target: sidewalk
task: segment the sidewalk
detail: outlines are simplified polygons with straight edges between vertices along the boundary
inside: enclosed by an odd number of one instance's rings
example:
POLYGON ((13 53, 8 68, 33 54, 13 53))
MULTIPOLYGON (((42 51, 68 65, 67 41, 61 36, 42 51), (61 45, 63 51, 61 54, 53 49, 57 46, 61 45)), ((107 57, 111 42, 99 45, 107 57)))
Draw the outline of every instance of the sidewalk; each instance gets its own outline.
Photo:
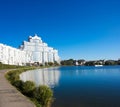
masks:
POLYGON ((35 105, 28 99, 24 96, 14 87, 8 82, 4 76, 6 74, 4 73, 8 71, 6 70, 0 70, 0 107, 35 107, 35 105))

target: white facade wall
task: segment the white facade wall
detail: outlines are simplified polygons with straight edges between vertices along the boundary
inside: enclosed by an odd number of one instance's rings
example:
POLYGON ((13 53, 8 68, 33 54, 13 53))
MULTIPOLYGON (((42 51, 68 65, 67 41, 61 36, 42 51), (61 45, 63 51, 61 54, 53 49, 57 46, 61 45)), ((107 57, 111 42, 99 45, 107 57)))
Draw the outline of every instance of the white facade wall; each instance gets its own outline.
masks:
POLYGON ((29 41, 24 41, 23 44, 22 44, 20 49, 24 51, 27 51, 27 53, 31 53, 31 55, 29 57, 31 62, 38 62, 42 64, 44 64, 46 62, 52 62, 57 61, 59 64, 60 60, 60 59, 58 55, 58 51, 53 49, 54 48, 48 47, 49 46, 45 43, 43 43, 43 42, 40 37, 39 38, 36 34, 34 37, 30 36, 29 37, 29 41))
POLYGON ((48 47, 48 45, 47 44, 42 42, 41 38, 36 35, 34 37, 30 36, 29 39, 29 41, 24 41, 22 45, 21 44, 20 49, 18 49, 2 44, 0 44, 0 62, 4 63, 2 64, 18 65, 25 65, 27 63, 31 63, 38 62, 42 64, 44 64, 46 62, 52 62, 57 61, 59 64, 60 60, 60 59, 58 55, 58 51, 53 49, 54 48, 48 47))

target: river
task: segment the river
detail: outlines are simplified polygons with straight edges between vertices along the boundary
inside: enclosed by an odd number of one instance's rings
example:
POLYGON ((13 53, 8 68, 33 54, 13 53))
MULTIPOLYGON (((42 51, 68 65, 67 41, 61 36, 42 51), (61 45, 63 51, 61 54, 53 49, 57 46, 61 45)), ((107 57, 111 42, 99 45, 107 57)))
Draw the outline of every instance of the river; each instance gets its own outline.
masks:
POLYGON ((64 67, 61 67, 49 68, 33 70, 25 72, 20 75, 20 78, 24 81, 30 80, 35 82, 36 84, 36 86, 43 85, 47 85, 50 87, 51 87, 54 92, 55 101, 54 102, 52 106, 53 107, 120 107, 120 66, 107 66, 99 67, 89 66, 91 67, 85 66, 68 66, 64 67))

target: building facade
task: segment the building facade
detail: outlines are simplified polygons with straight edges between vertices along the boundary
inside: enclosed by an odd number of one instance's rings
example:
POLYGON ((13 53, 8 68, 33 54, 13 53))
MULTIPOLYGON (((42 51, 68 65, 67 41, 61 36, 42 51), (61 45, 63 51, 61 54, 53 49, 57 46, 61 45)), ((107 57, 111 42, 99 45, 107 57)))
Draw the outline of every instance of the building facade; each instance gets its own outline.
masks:
POLYGON ((58 50, 53 49, 52 47, 48 47, 48 45, 41 40, 41 38, 36 35, 34 36, 29 36, 29 37, 28 41, 24 41, 22 45, 21 45, 19 49, 14 48, 3 44, 0 44, 0 62, 4 63, 2 64, 18 65, 24 65, 28 63, 36 63, 36 62, 41 64, 45 64, 46 62, 49 63, 47 62, 52 62, 54 63, 55 61, 59 63, 60 61, 60 59, 58 55, 58 50))

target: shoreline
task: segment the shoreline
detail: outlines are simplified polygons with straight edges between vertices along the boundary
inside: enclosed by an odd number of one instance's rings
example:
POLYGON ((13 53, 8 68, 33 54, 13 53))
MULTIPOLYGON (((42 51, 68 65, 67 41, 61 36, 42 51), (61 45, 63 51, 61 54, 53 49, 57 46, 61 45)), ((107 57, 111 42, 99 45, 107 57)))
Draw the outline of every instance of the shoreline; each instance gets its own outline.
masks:
POLYGON ((34 103, 28 99, 28 98, 18 91, 15 87, 11 85, 9 81, 5 78, 5 74, 9 71, 13 69, 8 69, 6 70, 0 70, 0 107, 35 107, 34 103))
MULTIPOLYGON (((15 87, 16 91, 17 90, 30 101, 36 106, 32 106, 35 107, 40 107, 45 106, 44 103, 47 104, 51 105, 50 104, 51 102, 53 97, 53 93, 51 89, 48 87, 43 85, 38 87, 36 87, 34 82, 30 81, 22 82, 24 81, 20 80, 19 75, 24 72, 31 70, 38 69, 42 69, 51 68, 51 66, 47 66, 49 67, 31 67, 21 68, 15 69, 11 69, 3 75, 5 76, 5 77, 12 86, 15 87), (50 96, 46 97, 45 96, 44 100, 42 96, 40 96, 39 95, 39 91, 36 90, 38 89, 42 89, 40 92, 40 93, 42 92, 43 94, 44 90, 47 95, 47 92, 50 96), (41 99, 41 103, 40 100, 38 98, 38 97, 39 96, 41 99), (48 99, 46 98, 50 99, 46 102, 44 102, 48 99), (36 94, 37 92, 38 92, 38 94, 36 94), (32 91, 31 89, 32 87, 32 91), (36 95, 37 95, 38 95, 37 97, 36 95), (51 96, 51 98, 49 97, 51 96), (34 91, 36 92, 33 92, 34 91)), ((25 106, 28 107, 32 107, 30 106, 25 106)), ((49 106, 47 105, 45 105, 47 106, 49 106)))

